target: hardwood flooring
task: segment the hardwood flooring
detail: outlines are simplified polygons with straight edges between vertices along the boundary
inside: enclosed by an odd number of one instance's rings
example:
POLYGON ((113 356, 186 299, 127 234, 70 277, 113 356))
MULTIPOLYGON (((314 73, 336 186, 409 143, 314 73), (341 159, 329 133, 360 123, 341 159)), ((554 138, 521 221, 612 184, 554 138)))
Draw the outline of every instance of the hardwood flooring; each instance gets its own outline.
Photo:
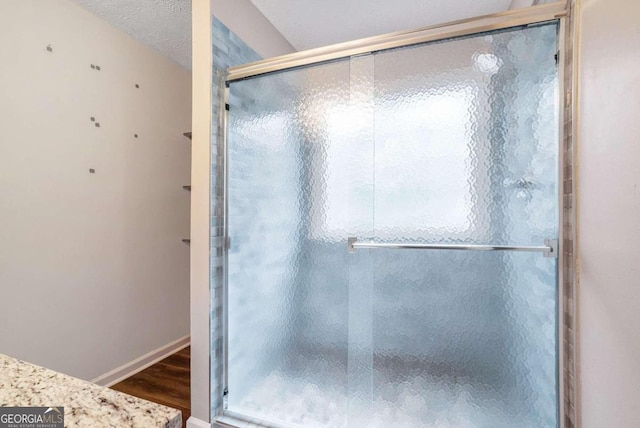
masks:
POLYGON ((178 409, 182 411, 183 428, 187 427, 186 422, 190 415, 190 347, 187 347, 127 379, 112 386, 112 389, 164 405, 178 409))

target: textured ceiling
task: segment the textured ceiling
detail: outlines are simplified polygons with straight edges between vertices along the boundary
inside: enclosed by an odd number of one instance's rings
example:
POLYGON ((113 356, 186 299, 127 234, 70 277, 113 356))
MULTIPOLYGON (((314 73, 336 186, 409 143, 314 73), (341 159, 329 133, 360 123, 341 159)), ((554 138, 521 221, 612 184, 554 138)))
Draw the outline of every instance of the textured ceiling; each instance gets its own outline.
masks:
POLYGON ((142 42, 177 62, 187 69, 191 69, 191 0, 71 0, 142 42))
MULTIPOLYGON (((506 10, 510 8, 513 0, 326 0, 251 0, 256 6, 298 51, 397 31, 408 30, 506 10)), ((528 0, 529 5, 533 2, 528 0)))

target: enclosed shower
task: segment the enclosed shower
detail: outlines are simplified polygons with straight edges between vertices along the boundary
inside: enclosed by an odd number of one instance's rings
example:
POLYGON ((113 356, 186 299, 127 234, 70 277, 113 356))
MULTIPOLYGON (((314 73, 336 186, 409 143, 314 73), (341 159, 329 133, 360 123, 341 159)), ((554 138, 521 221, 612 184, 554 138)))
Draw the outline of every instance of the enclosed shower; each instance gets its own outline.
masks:
POLYGON ((559 189, 561 117, 560 20, 548 18, 418 42, 380 44, 374 49, 323 57, 319 50, 313 59, 270 67, 236 67, 226 77, 224 159, 216 192, 224 202, 224 217, 223 304, 218 314, 223 331, 222 359, 223 413, 228 417, 272 427, 335 428, 431 427, 550 428, 559 426, 558 289, 559 189))

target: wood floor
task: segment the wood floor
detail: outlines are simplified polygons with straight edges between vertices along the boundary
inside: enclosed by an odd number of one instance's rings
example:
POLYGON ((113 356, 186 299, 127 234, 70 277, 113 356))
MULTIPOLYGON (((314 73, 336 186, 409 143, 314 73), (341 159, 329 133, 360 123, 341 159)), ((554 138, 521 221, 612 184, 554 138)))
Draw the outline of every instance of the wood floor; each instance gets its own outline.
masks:
POLYGON ((122 392, 154 402, 181 410, 182 412, 183 428, 186 427, 186 422, 190 415, 190 347, 187 347, 125 380, 112 386, 111 388, 122 392))

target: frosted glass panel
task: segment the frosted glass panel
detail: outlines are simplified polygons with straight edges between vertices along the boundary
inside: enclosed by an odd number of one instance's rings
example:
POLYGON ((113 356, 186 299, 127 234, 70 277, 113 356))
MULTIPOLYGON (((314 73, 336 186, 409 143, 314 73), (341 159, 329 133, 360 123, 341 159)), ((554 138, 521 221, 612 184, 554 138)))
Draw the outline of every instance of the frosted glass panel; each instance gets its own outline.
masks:
MULTIPOLYGON (((340 218, 341 201, 348 196, 348 189, 340 188, 339 169, 325 168, 328 158, 342 169, 348 160, 338 158, 347 153, 349 139, 345 132, 340 132, 341 111, 350 106, 350 71, 349 60, 236 83, 230 86, 230 113, 228 166, 229 176, 229 231, 231 246, 228 262, 228 335, 229 339, 228 386, 228 409, 245 415, 307 427, 345 426, 347 403, 348 277, 345 246, 335 244, 335 237, 327 235, 326 219, 340 218), (328 188, 338 194, 333 201, 322 197, 328 188), (319 411, 306 412, 311 406, 319 411)), ((365 169, 371 175, 370 160, 365 169)))
POLYGON ((225 408, 235 414, 294 427, 351 428, 398 427, 551 428, 557 426, 556 346, 557 260, 534 253, 396 250, 360 250, 353 254, 347 253, 347 237, 384 242, 430 242, 538 246, 558 236, 558 81, 556 61, 557 24, 546 24, 377 53, 230 83, 228 194, 230 249, 228 260, 228 391, 225 408))
POLYGON ((547 25, 380 53, 375 56, 376 113, 375 118, 375 230, 378 238, 460 241, 477 243, 541 245, 544 239, 557 234, 557 182, 558 124, 557 109, 556 25, 547 25))
MULTIPOLYGON (((558 129, 557 25, 551 24, 375 54, 375 181, 374 236, 378 241, 407 242, 438 242, 507 245, 543 245, 545 239, 558 237, 558 129)), ((373 409, 382 416, 373 418, 368 426, 487 427, 551 428, 557 426, 556 355, 556 261, 537 254, 378 250, 369 254, 374 267, 373 366, 373 409)))
POLYGON ((374 267, 373 368, 373 398, 371 404, 372 418, 368 427, 454 427, 521 428, 556 427, 556 374, 555 365, 556 259, 542 258, 540 254, 484 252, 454 252, 407 250, 397 257, 392 250, 377 250, 369 253, 374 267))

